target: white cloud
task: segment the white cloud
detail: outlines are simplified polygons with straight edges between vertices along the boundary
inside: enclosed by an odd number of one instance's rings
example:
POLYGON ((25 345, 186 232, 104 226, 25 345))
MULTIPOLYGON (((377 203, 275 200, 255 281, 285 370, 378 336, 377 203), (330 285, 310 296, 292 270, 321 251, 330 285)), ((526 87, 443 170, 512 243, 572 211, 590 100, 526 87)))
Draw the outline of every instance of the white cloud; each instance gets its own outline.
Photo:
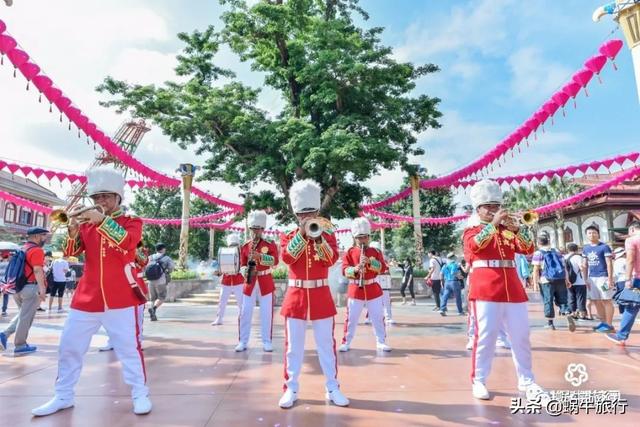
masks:
POLYGON ((127 48, 118 53, 107 73, 109 75, 117 79, 139 84, 161 84, 169 80, 177 80, 174 70, 177 64, 176 53, 163 53, 158 51, 135 48, 127 48))
POLYGON ((528 46, 519 49, 509 56, 508 62, 512 75, 512 79, 510 85, 512 94, 515 99, 524 101, 530 104, 538 104, 545 101, 556 90, 562 85, 567 82, 571 75, 572 70, 565 66, 556 62, 545 59, 542 50, 536 47, 528 46))
POLYGON ((515 2, 512 0, 483 0, 479 2, 469 2, 471 5, 457 6, 452 8, 448 16, 430 16, 410 26, 406 33, 406 42, 394 50, 395 56, 401 60, 414 60, 439 54, 457 51, 476 50, 484 54, 494 54, 498 53, 507 37, 506 24, 507 17, 505 10, 515 2))

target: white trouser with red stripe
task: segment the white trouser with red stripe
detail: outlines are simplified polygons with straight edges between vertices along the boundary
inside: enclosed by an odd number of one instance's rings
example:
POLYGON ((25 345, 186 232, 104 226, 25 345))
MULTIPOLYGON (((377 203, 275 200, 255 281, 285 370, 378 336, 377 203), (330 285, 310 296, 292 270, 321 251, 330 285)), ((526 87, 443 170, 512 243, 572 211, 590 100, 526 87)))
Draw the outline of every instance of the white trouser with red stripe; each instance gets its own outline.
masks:
POLYGON ((243 285, 237 285, 233 286, 225 285, 220 285, 220 294, 217 314, 215 319, 221 321, 223 320, 229 296, 233 294, 236 300, 238 306, 239 314, 241 311, 243 300, 243 285))
POLYGON ((350 344, 355 334, 359 318, 364 307, 366 306, 368 311, 368 316, 373 326, 377 342, 381 344, 385 343, 386 335, 384 321, 382 296, 369 300, 362 300, 351 298, 348 299, 346 318, 344 329, 344 336, 342 342, 344 344, 350 344))
POLYGON ((83 358, 88 350, 92 337, 102 325, 107 332, 110 341, 118 358, 121 363, 124 382, 130 386, 132 397, 136 398, 149 395, 149 391, 146 385, 146 378, 144 360, 139 341, 139 306, 117 309, 113 309, 102 312, 89 312, 71 309, 67 319, 60 339, 59 352, 58 373, 55 385, 55 393, 57 397, 64 399, 74 399, 74 388, 79 379, 83 363, 83 358))
MULTIPOLYGON (((143 324, 144 316, 145 304, 140 304, 138 307, 138 317, 137 317, 139 332, 139 339, 141 346, 144 338, 143 333, 143 324)), ((114 347, 112 346, 110 337, 108 337, 106 347, 114 347)))
POLYGON ((485 383, 490 373, 495 351, 497 336, 503 326, 511 341, 511 347, 512 357, 516 370, 519 386, 526 386, 534 382, 529 334, 529 327, 527 303, 509 303, 485 301, 471 301, 470 305, 476 323, 472 356, 472 369, 471 380, 485 383))
POLYGON ((390 291, 388 290, 383 289, 382 302, 384 310, 384 316, 385 320, 392 320, 392 313, 391 302, 390 291))
MULTIPOLYGON (((307 320, 299 319, 289 317, 285 317, 285 380, 284 389, 289 388, 296 392, 299 390, 298 378, 301 371, 304 355, 304 348, 307 320)), ((320 365, 326 379, 325 388, 330 392, 340 388, 337 379, 337 368, 336 345, 334 337, 334 329, 335 323, 334 316, 322 319, 311 321, 316 345, 316 349, 320 365)))
POLYGON ((260 295, 260 287, 256 284, 253 289, 251 296, 243 295, 242 308, 240 312, 240 324, 239 339, 240 343, 247 345, 250 338, 251 325, 253 313, 256 303, 256 299, 259 299, 260 311, 261 333, 261 338, 263 343, 271 343, 272 339, 273 301, 275 296, 273 292, 265 295, 260 295))

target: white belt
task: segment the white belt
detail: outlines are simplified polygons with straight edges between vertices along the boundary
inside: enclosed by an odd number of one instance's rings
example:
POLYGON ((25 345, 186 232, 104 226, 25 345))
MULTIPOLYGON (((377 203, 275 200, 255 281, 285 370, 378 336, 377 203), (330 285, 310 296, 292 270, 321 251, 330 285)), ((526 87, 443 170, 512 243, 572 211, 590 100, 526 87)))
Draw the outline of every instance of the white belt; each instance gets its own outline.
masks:
POLYGON ((270 274, 272 274, 272 270, 270 267, 269 269, 257 272, 257 276, 264 276, 270 274))
MULTIPOLYGON (((367 279, 369 280, 365 280, 361 283, 364 285, 370 285, 378 282, 374 279, 367 279)), ((360 286, 360 281, 358 280, 350 280, 348 284, 360 286)))
POLYGON ((472 264, 472 268, 516 268, 516 264, 514 260, 475 260, 472 264))
POLYGON ((304 288, 308 289, 311 288, 315 288, 324 287, 329 285, 328 280, 329 279, 308 280, 288 279, 288 287, 304 288))

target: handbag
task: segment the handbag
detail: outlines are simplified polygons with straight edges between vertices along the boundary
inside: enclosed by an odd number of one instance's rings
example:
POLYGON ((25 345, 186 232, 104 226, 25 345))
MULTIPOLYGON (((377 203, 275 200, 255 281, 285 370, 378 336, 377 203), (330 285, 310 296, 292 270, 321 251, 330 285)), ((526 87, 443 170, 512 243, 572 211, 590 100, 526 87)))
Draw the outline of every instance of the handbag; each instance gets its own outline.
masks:
POLYGON ((632 287, 634 288, 629 288, 625 286, 622 290, 617 291, 612 298, 621 306, 630 307, 640 307, 640 288, 632 287))

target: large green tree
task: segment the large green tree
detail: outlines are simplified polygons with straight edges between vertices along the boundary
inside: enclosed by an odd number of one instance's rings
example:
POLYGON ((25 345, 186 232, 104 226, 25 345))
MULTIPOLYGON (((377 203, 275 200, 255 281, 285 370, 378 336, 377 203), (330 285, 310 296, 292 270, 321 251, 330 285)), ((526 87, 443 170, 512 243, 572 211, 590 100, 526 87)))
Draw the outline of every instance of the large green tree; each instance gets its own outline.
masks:
MULTIPOLYGON (((433 189, 420 191, 420 212, 423 217, 442 217, 454 215, 456 207, 451 189, 446 188, 433 189)), ((425 251, 435 250, 439 252, 444 252, 453 249, 459 242, 459 237, 456 233, 456 224, 446 225, 422 225, 423 245, 425 251)), ((416 259, 416 254, 413 233, 413 224, 404 224, 400 227, 386 232, 391 235, 389 247, 390 255, 399 260, 403 260, 407 258, 416 259)), ((408 198, 397 202, 383 210, 400 215, 412 216, 412 199, 408 198)), ((390 197, 391 192, 377 197, 378 201, 390 197)), ((405 179, 403 186, 398 190, 401 191, 409 185, 409 180, 405 179)), ((420 173, 424 174, 424 169, 420 173)))
MULTIPOLYGON (((180 189, 154 188, 145 188, 135 192, 135 198, 130 207, 138 216, 156 218, 180 218, 182 209, 182 198, 180 189)), ((156 243, 161 242, 167 245, 167 251, 172 257, 177 257, 179 248, 180 226, 156 226, 146 225, 143 229, 143 242, 152 249, 156 243)), ((191 227, 189 233, 188 255, 195 260, 209 259, 209 229, 191 227)), ((190 215, 195 216, 218 211, 218 207, 194 197, 191 202, 190 215)), ((215 247, 218 248, 224 245, 224 232, 215 232, 215 247)))
POLYGON ((277 193, 265 191, 252 198, 255 207, 271 206, 281 221, 291 216, 287 195, 292 184, 297 179, 312 178, 319 182, 323 190, 322 213, 339 218, 356 215, 360 202, 371 193, 361 183, 382 169, 406 167, 409 156, 423 154, 417 146, 416 133, 439 126, 438 99, 424 95, 412 96, 418 79, 438 69, 432 64, 418 66, 393 60, 391 49, 380 43, 381 28, 360 28, 354 21, 355 14, 365 20, 369 17, 355 0, 263 0, 250 7, 242 0, 218 0, 225 8, 222 28, 177 34, 185 46, 175 70, 179 79, 161 86, 132 84, 107 77, 97 90, 112 96, 104 105, 150 120, 181 147, 194 146, 204 160, 204 178, 221 180, 238 185, 247 190, 257 183, 269 183, 278 189, 277 193), (250 87, 238 80, 233 72, 221 66, 215 56, 224 43, 255 71, 264 74, 264 85, 280 93, 285 105, 282 111, 265 111, 258 107, 259 89, 250 87))

